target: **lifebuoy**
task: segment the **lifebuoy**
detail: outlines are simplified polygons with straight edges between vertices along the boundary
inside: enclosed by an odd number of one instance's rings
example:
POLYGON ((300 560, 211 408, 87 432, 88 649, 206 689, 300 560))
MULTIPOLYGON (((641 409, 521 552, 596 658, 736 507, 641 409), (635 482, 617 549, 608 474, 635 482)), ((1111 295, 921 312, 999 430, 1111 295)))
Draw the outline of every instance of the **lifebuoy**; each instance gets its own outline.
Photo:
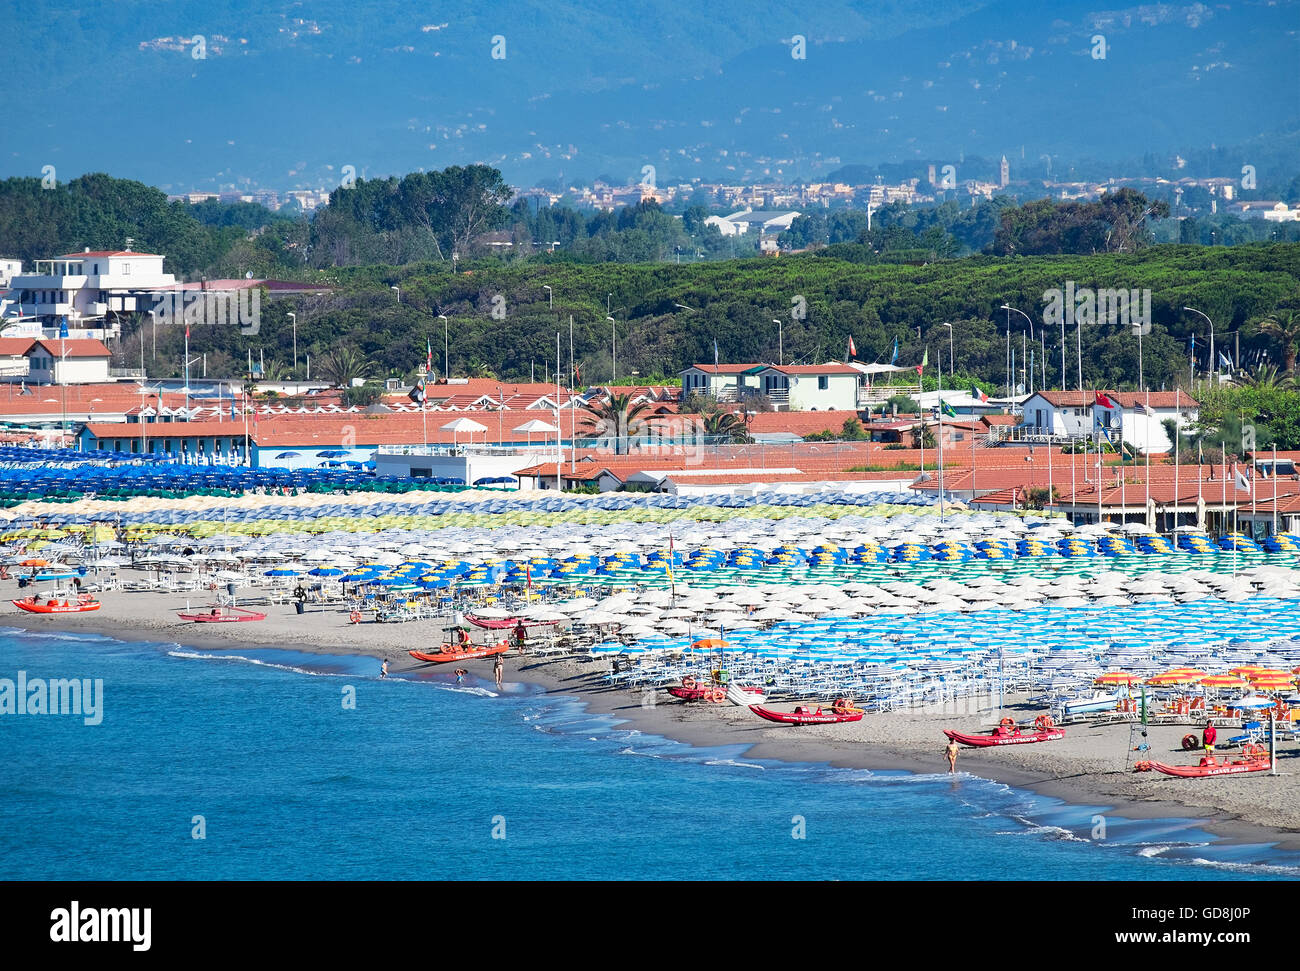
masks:
POLYGON ((1191 751, 1201 747, 1200 740, 1193 734, 1188 734, 1183 737, 1181 744, 1184 751, 1191 751))
POLYGON ((1014 730, 1016 724, 1013 718, 1005 717, 999 722, 999 728, 1009 731, 1014 730))
POLYGON ((1050 714, 1045 714, 1037 717, 1034 722, 1035 728, 1042 732, 1050 729, 1054 726, 1054 722, 1050 714))
POLYGON ((698 687, 698 683, 694 677, 690 676, 683 677, 682 684, 683 688, 689 690, 693 690, 698 687))
POLYGON ((354 610, 349 614, 349 619, 353 624, 357 624, 361 622, 361 614, 359 610, 354 610))
POLYGON ((725 700, 726 694, 724 690, 720 688, 715 688, 709 693, 710 700, 715 703, 720 703, 725 700))
POLYGON ((1242 746, 1242 753, 1246 758, 1253 759, 1257 759, 1266 757, 1266 750, 1260 745, 1251 743, 1247 743, 1242 746))

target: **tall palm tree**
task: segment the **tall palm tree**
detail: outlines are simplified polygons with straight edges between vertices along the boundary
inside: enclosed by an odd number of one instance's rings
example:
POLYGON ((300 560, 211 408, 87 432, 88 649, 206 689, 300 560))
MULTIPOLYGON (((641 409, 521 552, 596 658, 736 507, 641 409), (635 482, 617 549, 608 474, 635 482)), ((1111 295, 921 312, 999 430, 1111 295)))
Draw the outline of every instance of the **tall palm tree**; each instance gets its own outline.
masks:
POLYGON ((1300 313, 1293 309, 1274 311, 1274 313, 1260 323, 1260 330, 1272 337, 1282 345, 1285 365, 1284 370, 1288 372, 1296 371, 1297 351, 1297 344, 1300 340, 1300 313))
POLYGON ((646 422, 642 417, 649 409, 649 405, 643 401, 633 403, 631 394, 620 394, 610 393, 609 397, 594 408, 591 414, 583 419, 582 431, 585 437, 604 439, 613 438, 616 455, 626 454, 629 448, 629 440, 641 432, 646 422))

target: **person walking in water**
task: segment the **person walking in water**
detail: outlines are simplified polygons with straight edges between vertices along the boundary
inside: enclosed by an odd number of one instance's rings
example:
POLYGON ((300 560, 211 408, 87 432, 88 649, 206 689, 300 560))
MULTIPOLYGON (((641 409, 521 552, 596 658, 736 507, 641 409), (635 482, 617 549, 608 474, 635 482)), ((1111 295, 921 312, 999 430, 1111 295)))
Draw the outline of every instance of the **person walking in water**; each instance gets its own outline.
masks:
POLYGON ((955 740, 950 740, 945 751, 950 765, 949 774, 955 773, 955 765, 960 747, 955 740))
POLYGON ((495 660, 493 669, 497 688, 501 690, 504 670, 504 663, 501 655, 498 654, 495 660))
POLYGON ((383 679, 388 677, 388 660, 384 659, 381 664, 381 669, 380 678, 383 679))

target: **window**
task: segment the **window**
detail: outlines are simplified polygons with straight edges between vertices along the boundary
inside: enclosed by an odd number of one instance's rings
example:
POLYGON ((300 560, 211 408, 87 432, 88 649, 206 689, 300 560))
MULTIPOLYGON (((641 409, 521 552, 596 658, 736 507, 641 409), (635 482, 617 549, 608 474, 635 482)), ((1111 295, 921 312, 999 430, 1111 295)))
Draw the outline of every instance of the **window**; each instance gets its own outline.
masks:
POLYGON ((130 275, 131 271, 131 265, 128 261, 122 264, 122 271, 123 275, 130 275))
POLYGON ((829 389, 829 377, 826 375, 820 375, 818 378, 818 391, 824 391, 829 389))

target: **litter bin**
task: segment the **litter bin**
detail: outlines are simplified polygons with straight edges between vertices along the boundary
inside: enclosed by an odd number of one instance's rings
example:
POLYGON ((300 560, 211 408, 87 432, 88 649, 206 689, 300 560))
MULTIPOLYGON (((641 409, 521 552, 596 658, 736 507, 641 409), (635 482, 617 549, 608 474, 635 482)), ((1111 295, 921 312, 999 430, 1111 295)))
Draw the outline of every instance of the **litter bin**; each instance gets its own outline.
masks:
POLYGON ((226 584, 226 589, 229 596, 233 598, 235 595, 235 591, 236 587, 234 582, 230 582, 226 584))
POLYGON ((305 605, 303 601, 300 600, 295 602, 296 613, 300 615, 304 613, 305 609, 305 605))

